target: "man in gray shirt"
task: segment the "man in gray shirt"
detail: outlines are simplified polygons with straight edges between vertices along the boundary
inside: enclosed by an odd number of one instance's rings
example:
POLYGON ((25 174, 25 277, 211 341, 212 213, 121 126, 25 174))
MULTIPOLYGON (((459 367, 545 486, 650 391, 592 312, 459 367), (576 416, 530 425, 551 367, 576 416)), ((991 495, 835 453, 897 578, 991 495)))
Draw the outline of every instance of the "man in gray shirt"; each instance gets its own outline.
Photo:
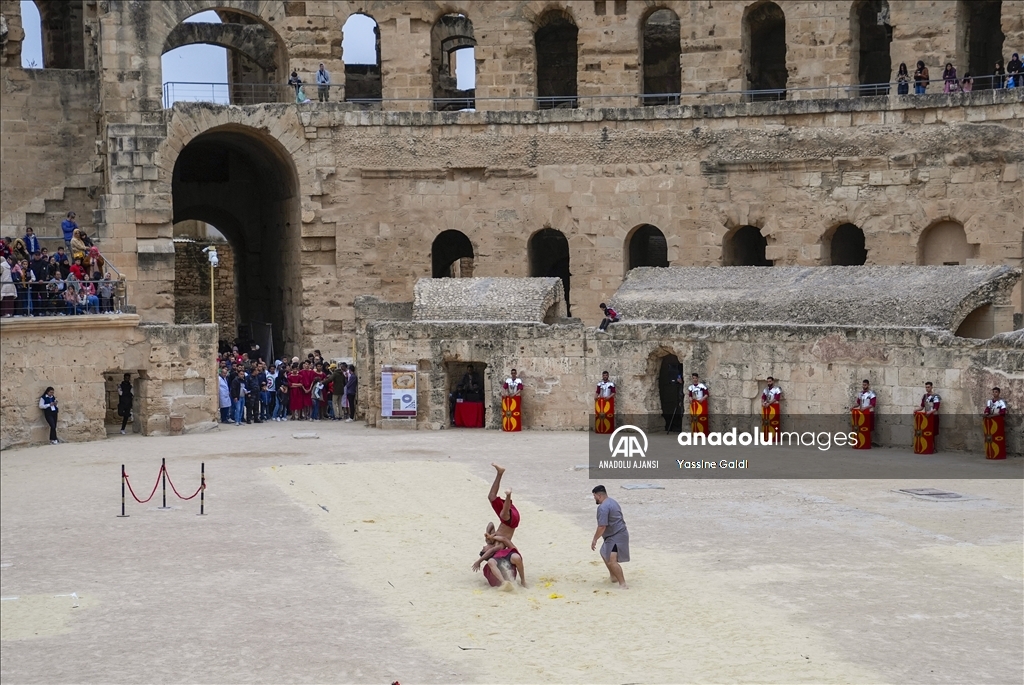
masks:
POLYGON ((597 527, 591 546, 592 550, 596 549, 596 545, 599 538, 604 539, 600 552, 613 581, 618 582, 620 589, 628 589, 620 563, 629 561, 629 535, 619 504, 607 495, 606 488, 602 485, 598 485, 592 490, 597 506, 597 527))

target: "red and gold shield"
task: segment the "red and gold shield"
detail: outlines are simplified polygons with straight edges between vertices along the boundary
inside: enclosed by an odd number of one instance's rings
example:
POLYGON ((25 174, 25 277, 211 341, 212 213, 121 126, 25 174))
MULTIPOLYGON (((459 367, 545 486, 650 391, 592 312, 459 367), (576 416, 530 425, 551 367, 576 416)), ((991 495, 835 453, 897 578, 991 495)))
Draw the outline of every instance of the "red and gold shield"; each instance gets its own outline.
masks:
POLYGON ((691 429, 691 433, 699 433, 708 434, 709 428, 708 398, 701 400, 690 400, 691 429))
POLYGON ((607 398, 595 398, 595 433, 600 434, 609 434, 613 432, 615 427, 615 421, 614 397, 607 398))
POLYGON ((914 411, 914 453, 919 454, 933 454, 935 451, 935 440, 937 424, 936 416, 926 414, 922 411, 914 411))
POLYGON ((982 423, 984 439, 985 455, 987 459, 1007 459, 1007 451, 1005 437, 1005 421, 1004 416, 1000 415, 983 417, 982 423))
POLYGON ((502 429, 506 432, 519 432, 522 428, 521 403, 521 396, 507 396, 502 398, 502 429))
POLYGON ((762 439, 767 443, 770 438, 776 445, 779 438, 780 426, 780 404, 777 402, 762 407, 761 426, 762 439))
POLYGON ((851 445, 854 449, 871 449, 871 436, 873 421, 873 414, 854 407, 851 411, 851 421, 856 437, 856 442, 851 445))

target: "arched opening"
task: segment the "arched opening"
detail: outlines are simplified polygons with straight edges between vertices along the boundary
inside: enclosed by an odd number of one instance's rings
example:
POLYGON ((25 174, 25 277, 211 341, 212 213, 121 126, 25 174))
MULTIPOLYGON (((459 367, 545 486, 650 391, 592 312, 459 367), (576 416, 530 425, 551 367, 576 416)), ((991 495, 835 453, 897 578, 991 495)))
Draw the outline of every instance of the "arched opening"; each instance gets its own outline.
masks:
POLYGON ((296 92, 285 84, 288 59, 283 41, 270 26, 257 17, 231 9, 216 9, 198 13, 185 19, 169 33, 164 43, 162 60, 165 108, 177 101, 196 101, 238 104, 249 104, 293 100, 296 92))
POLYGON ((671 9, 659 9, 649 15, 643 25, 642 51, 643 49, 643 105, 677 104, 681 86, 680 57, 681 53, 680 34, 680 19, 671 9))
POLYGON ((22 44, 22 66, 26 68, 85 69, 84 0, 23 0, 20 4, 22 22, 25 38, 22 44))
POLYGON ((460 277, 465 278, 472 277, 474 268, 474 253, 471 241, 464 233, 456 230, 445 230, 434 239, 431 249, 432 273, 432 278, 460 277))
POLYGON ((1001 321, 997 321, 996 310, 991 304, 986 304, 977 308, 967 315, 958 327, 955 333, 957 337, 980 339, 988 339, 997 334, 1010 331, 1013 327, 1000 325, 1001 321))
POLYGON ((744 21, 744 52, 746 60, 746 90, 764 92, 754 92, 747 95, 747 101, 786 100, 786 88, 788 80, 788 72, 786 62, 787 52, 785 15, 781 8, 773 2, 765 2, 748 8, 744 21))
POLYGON ((723 266, 772 266, 773 262, 766 259, 767 238, 763 236, 759 228, 749 225, 738 228, 726 236, 723 242, 723 266))
POLYGON ((962 0, 959 4, 962 30, 961 41, 962 49, 966 51, 967 72, 974 78, 973 90, 977 90, 998 87, 988 75, 993 74, 996 62, 1003 59, 1003 46, 1005 37, 1001 25, 1001 0, 962 0))
POLYGON ((534 37, 537 66, 536 72, 537 84, 537 101, 539 109, 560 108, 572 108, 577 107, 578 29, 570 16, 563 11, 553 10, 543 15, 538 23, 534 37))
POLYGON ((655 226, 648 224, 644 224, 634 229, 631 235, 627 240, 627 271, 637 267, 669 267, 669 262, 667 252, 667 240, 662 231, 655 226))
POLYGON ((884 0, 861 0, 853 4, 851 18, 852 56, 857 60, 853 70, 857 79, 856 83, 861 85, 858 92, 862 96, 887 95, 889 91, 888 83, 892 77, 892 67, 890 49, 893 33, 890 23, 888 2, 884 0))
POLYGON ((969 260, 977 257, 978 244, 969 244, 963 225, 956 221, 944 220, 936 223, 927 228, 922 234, 918 246, 918 264, 923 265, 966 265, 969 260))
POLYGON ((662 415, 665 421, 665 431, 670 432, 681 432, 684 411, 682 405, 684 386, 676 382, 682 372, 681 365, 676 355, 668 354, 661 358, 658 376, 658 388, 662 415))
POLYGON ((455 111, 475 108, 475 40, 472 22, 463 14, 446 14, 439 18, 431 30, 431 67, 433 78, 434 110, 439 111, 455 111))
MULTIPOLYGON (((233 126, 215 129, 199 135, 185 146, 175 163, 172 180, 173 220, 175 224, 189 220, 212 224, 231 244, 234 264, 235 316, 238 325, 270 324, 275 349, 282 349, 282 343, 296 345, 302 333, 299 312, 301 297, 297 176, 289 154, 274 140, 252 129, 233 126)), ((333 249, 334 238, 318 238, 321 252, 333 249)), ((175 273, 176 281, 189 275, 175 273)))
POLYGON ((345 73, 345 100, 363 105, 376 105, 382 100, 382 83, 380 30, 376 21, 370 16, 363 14, 352 14, 343 25, 342 53, 345 73))
POLYGON ((865 237, 862 230, 854 224, 847 223, 836 227, 828 241, 829 245, 829 264, 836 266, 857 266, 866 264, 867 251, 865 247, 865 237))
POLYGON ((570 257, 568 241, 563 232, 550 228, 545 228, 535 233, 530 239, 528 245, 528 255, 531 277, 557 277, 562 280, 566 307, 567 316, 571 316, 570 293, 570 257))

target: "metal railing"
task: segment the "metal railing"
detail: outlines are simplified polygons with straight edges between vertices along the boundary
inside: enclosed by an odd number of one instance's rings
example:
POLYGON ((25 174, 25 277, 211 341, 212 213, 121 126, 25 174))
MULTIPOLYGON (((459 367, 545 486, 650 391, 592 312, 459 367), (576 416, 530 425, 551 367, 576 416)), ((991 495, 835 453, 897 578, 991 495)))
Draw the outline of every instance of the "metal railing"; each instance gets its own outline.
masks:
POLYGON ((33 281, 25 282, 14 276, 17 295, 10 314, 14 316, 70 316, 74 315, 123 313, 128 310, 128 295, 127 282, 122 279, 115 280, 99 279, 56 278, 45 281, 33 281), (103 292, 109 292, 109 296, 105 296, 103 292))
MULTIPOLYGON (((382 109, 402 111, 402 104, 427 104, 434 111, 475 110, 482 103, 508 103, 510 107, 494 108, 485 106, 480 109, 532 110, 671 105, 716 105, 793 100, 831 100, 896 95, 916 95, 914 81, 906 83, 895 82, 851 85, 836 85, 724 91, 686 91, 675 93, 634 93, 525 97, 397 98, 344 98, 344 85, 321 86, 304 84, 299 88, 287 84, 168 82, 163 85, 164 108, 171 108, 175 102, 198 102, 228 105, 250 105, 275 102, 282 103, 315 104, 319 102, 345 102, 363 109, 382 109)), ((975 91, 1006 88, 1011 78, 987 75, 974 77, 967 84, 962 77, 950 85, 949 92, 975 91)), ((942 77, 929 81, 925 94, 943 93, 946 89, 942 77)), ((1018 75, 1015 80, 1024 80, 1024 76, 1018 75)))

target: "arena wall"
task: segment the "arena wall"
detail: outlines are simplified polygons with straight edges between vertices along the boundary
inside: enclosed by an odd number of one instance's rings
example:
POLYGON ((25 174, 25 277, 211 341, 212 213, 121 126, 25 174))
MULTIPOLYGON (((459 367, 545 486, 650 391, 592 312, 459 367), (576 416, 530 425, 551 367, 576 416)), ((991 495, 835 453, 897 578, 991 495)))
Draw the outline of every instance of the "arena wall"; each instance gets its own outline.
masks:
POLYGON ((97 315, 74 317, 36 317, 5 319, 0 325, 0 362, 3 379, 0 403, 0 448, 5 449, 22 444, 45 443, 49 432, 37 402, 47 386, 53 386, 59 403, 58 437, 73 442, 106 438, 109 406, 107 383, 120 382, 122 373, 131 372, 136 385, 134 430, 147 435, 168 435, 172 416, 182 416, 184 432, 216 428, 218 383, 213 360, 217 349, 216 326, 142 325, 137 315, 97 315))

